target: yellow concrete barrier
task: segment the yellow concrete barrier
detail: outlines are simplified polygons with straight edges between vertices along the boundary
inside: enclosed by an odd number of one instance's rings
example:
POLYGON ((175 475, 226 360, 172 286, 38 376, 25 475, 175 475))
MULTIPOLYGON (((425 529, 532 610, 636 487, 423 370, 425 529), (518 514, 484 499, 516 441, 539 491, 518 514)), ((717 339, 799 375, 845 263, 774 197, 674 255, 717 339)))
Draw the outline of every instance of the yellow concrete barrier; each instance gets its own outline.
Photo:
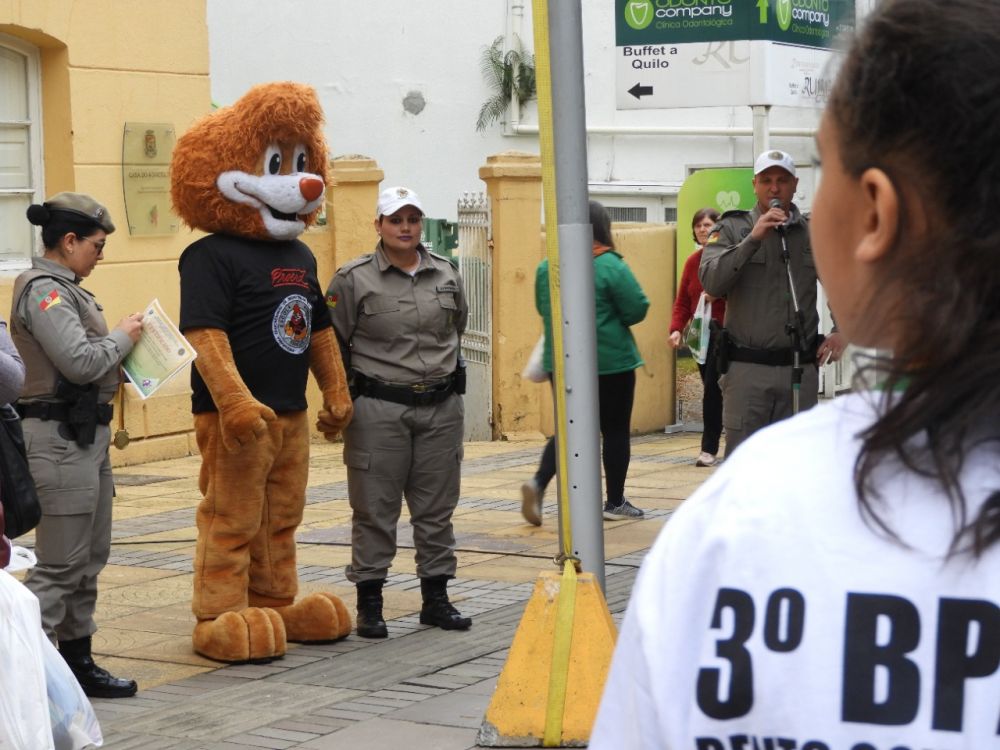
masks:
POLYGON ((601 590, 592 574, 583 573, 576 576, 575 593, 567 590, 566 577, 554 572, 541 573, 514 637, 507 661, 479 732, 478 745, 491 747, 587 746, 610 664, 617 633, 601 590), (559 675, 559 627, 568 628, 568 664, 559 675), (567 594, 570 598, 572 619, 566 617, 565 607, 567 594), (550 708, 561 704, 560 715, 550 716, 550 708), (552 738, 553 725, 558 729, 552 738))

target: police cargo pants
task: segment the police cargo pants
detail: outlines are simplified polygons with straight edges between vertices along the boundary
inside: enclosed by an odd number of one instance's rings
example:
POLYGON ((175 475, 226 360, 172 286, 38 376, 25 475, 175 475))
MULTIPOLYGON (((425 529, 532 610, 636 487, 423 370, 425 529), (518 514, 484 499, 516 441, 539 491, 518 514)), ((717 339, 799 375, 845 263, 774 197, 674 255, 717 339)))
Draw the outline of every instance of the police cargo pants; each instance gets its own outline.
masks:
POLYGON ((27 573, 24 583, 39 599, 43 627, 47 635, 60 641, 76 640, 92 635, 97 628, 93 618, 97 596, 97 578, 109 558, 111 537, 113 480, 109 454, 110 430, 107 425, 97 425, 94 443, 83 449, 70 439, 62 422, 30 418, 22 421, 30 470, 36 485, 42 510, 42 518, 35 532, 35 548, 38 564, 27 573))
POLYGON ((464 404, 461 397, 454 394, 438 405, 409 406, 363 396, 354 400, 354 415, 344 434, 349 498, 352 509, 352 561, 346 571, 348 579, 355 582, 385 579, 396 552, 397 528, 404 496, 410 513, 418 577, 454 576, 456 570, 455 545, 452 518, 460 494, 460 473, 463 445, 464 404))
POLYGON ((203 496, 196 514, 198 537, 195 556, 192 611, 199 620, 215 618, 227 611, 239 611, 249 606, 286 606, 292 604, 297 591, 297 579, 294 532, 302 520, 308 474, 309 448, 309 431, 306 411, 279 414, 275 421, 268 423, 268 434, 243 446, 236 452, 230 452, 222 445, 217 412, 195 414, 196 437, 202 458, 199 486, 203 496))
MULTIPOLYGON (((731 362, 728 372, 719 381, 723 397, 723 422, 726 438, 726 457, 731 456, 736 447, 756 431, 770 424, 792 416, 792 366, 772 366, 741 362, 731 362)), ((803 374, 800 391, 800 411, 804 411, 818 403, 818 372, 814 363, 803 364, 803 374)))

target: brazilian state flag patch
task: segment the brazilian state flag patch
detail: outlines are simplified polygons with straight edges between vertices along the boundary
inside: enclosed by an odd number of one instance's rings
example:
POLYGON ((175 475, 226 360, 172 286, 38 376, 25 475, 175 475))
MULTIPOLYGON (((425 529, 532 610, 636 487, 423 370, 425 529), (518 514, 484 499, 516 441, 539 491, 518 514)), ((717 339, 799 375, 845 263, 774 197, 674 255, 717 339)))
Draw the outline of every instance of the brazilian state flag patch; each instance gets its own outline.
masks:
POLYGON ((328 307, 332 309, 336 307, 338 300, 338 296, 335 294, 327 294, 325 300, 328 307))
POLYGON ((43 312, 61 303, 62 299, 57 289, 54 289, 41 299, 39 300, 39 309, 43 312))

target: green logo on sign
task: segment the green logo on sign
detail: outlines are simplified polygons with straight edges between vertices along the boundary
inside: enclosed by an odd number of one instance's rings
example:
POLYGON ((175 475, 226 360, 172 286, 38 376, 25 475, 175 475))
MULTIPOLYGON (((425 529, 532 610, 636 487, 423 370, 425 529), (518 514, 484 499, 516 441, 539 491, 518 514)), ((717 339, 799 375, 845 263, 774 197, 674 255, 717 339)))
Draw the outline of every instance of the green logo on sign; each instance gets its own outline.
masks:
POLYGON ((791 25, 792 15, 792 0, 776 0, 776 15, 779 27, 783 31, 787 31, 791 25))
POLYGON ((632 29, 639 30, 645 29, 653 21, 654 15, 654 10, 652 0, 628 0, 625 6, 624 16, 626 22, 632 29))

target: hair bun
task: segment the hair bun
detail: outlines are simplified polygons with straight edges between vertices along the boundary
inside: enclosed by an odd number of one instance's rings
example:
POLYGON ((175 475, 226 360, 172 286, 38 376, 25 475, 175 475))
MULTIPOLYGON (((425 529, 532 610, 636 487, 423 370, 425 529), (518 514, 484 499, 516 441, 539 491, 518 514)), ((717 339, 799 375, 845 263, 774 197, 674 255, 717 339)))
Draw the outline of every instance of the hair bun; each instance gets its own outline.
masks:
POLYGON ((45 205, 37 204, 33 204, 28 207, 26 214, 30 223, 37 226, 45 226, 51 219, 51 213, 45 205))

